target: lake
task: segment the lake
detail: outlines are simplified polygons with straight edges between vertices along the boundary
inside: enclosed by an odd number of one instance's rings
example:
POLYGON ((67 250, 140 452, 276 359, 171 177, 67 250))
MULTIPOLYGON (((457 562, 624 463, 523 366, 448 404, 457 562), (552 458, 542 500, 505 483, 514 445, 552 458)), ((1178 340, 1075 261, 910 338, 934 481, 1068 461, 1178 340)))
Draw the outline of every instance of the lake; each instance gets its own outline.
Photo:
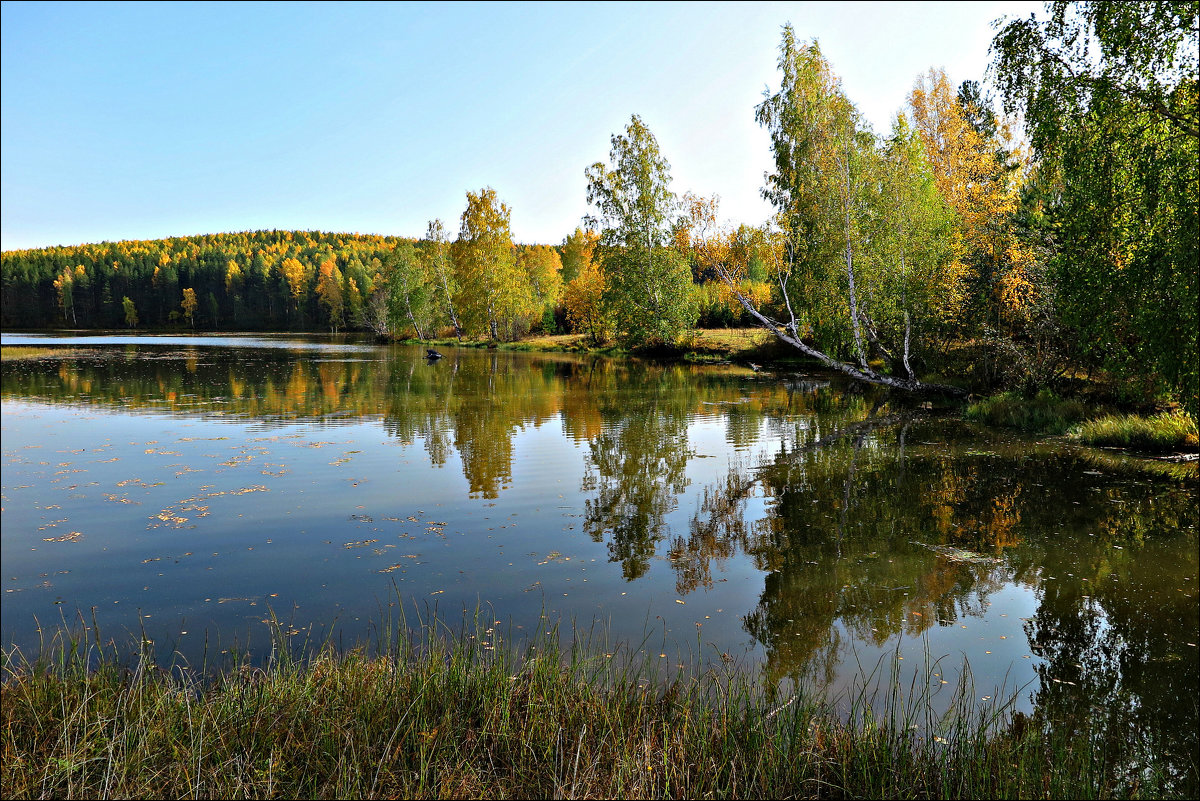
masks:
POLYGON ((71 354, 3 364, 3 642, 31 658, 54 626, 96 618, 106 638, 144 632, 159 650, 193 662, 233 648, 262 659, 271 645, 263 624, 274 619, 300 642, 361 643, 402 602, 409 614, 455 622, 478 613, 513 641, 543 629, 582 630, 673 666, 735 665, 775 683, 801 682, 842 696, 898 672, 902 682, 918 675, 937 703, 947 703, 967 662, 979 703, 1015 695, 1014 710, 1055 725, 1096 726, 1097 736, 1123 743, 1133 765, 1146 753, 1168 754, 1174 770, 1194 774, 1198 713, 1198 521, 1196 468, 996 432, 827 375, 478 349, 443 348, 445 359, 427 361, 424 347, 380 346, 348 336, 65 336, 5 334, 2 344, 72 346, 71 354))

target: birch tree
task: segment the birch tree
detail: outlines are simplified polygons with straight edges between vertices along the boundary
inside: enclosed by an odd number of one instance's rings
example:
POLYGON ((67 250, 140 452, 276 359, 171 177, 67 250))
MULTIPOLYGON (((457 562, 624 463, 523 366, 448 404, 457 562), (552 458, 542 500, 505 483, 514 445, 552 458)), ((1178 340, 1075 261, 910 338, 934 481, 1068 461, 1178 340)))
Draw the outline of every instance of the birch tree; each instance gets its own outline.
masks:
POLYGON ((511 335, 513 324, 521 309, 524 280, 517 266, 511 235, 509 207, 498 200, 496 192, 488 186, 477 193, 467 192, 467 208, 462 215, 460 233, 452 249, 455 275, 459 288, 457 303, 466 329, 473 332, 484 332, 492 340, 511 335))
POLYGON ((632 116, 624 134, 611 137, 610 164, 596 163, 586 170, 588 202, 600 212, 592 221, 601 228, 598 255, 606 283, 606 302, 614 313, 618 336, 629 346, 669 344, 696 323, 697 310, 692 291, 691 272, 685 260, 669 245, 671 224, 678 203, 670 188, 670 166, 659 150, 657 140, 637 114, 632 116))
POLYGON ((431 301, 440 311, 453 327, 457 338, 461 343, 464 331, 455 308, 454 298, 459 291, 453 268, 448 238, 441 219, 434 219, 428 223, 427 230, 421 255, 425 274, 432 285, 433 295, 431 301))
POLYGON ((412 244, 406 242, 398 245, 388 259, 389 275, 389 303, 390 315, 397 329, 403 326, 411 326, 419 340, 425 340, 431 324, 431 283, 425 269, 426 264, 418 255, 412 244))
POLYGON ((895 301, 883 276, 899 267, 880 259, 871 249, 877 247, 871 236, 874 214, 889 213, 879 201, 883 164, 875 138, 841 90, 840 83, 815 43, 798 43, 791 25, 784 28, 779 61, 782 77, 779 91, 768 95, 756 109, 756 118, 770 133, 776 169, 768 175, 763 194, 777 209, 776 220, 783 234, 783 253, 771 276, 778 293, 778 309, 769 314, 737 287, 742 277, 728 261, 717 272, 749 314, 782 341, 829 366, 859 380, 907 390, 964 394, 959 388, 923 384, 910 373, 900 377, 879 372, 871 364, 872 349, 894 362, 894 348, 885 343, 874 317, 895 301))

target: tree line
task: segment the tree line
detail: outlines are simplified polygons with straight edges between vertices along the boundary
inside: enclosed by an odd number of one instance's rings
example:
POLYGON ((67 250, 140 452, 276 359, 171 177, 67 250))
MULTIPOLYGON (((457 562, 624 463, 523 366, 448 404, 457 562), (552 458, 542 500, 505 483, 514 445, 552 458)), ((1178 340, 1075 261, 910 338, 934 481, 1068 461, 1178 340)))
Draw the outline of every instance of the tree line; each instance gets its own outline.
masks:
POLYGON ((594 345, 615 339, 630 347, 675 345, 698 325, 760 325, 800 351, 862 380, 910 389, 949 388, 927 378, 971 373, 975 383, 1045 386, 1100 369, 1126 382, 1142 397, 1165 393, 1198 410, 1197 179, 1197 1, 1124 4, 1051 2, 1045 19, 1015 20, 1000 29, 991 47, 998 100, 974 80, 954 86, 940 69, 921 75, 887 133, 875 133, 851 101, 818 45, 784 26, 779 51, 779 83, 755 109, 756 119, 770 134, 774 165, 761 192, 776 212, 760 225, 730 225, 720 218, 719 198, 673 191, 669 163, 645 122, 637 115, 611 139, 609 158, 585 169, 591 214, 559 245, 519 245, 511 240, 511 210, 491 187, 468 193, 456 238, 436 219, 421 239, 274 231, 10 252, 3 254, 3 326, 367 329, 384 336, 514 339, 534 331, 583 333, 594 345))

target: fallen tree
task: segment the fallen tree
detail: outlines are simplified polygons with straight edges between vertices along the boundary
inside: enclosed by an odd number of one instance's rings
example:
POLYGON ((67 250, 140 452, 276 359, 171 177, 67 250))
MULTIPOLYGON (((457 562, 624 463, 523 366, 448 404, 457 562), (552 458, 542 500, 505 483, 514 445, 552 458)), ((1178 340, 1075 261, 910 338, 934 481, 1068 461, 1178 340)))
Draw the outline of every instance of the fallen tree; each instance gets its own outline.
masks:
POLYGON ((912 393, 964 397, 968 394, 966 390, 952 385, 922 382, 916 378, 908 364, 908 351, 912 325, 906 325, 904 344, 903 363, 908 373, 906 378, 878 373, 865 363, 856 365, 835 359, 822 351, 805 343, 799 333, 799 326, 787 296, 786 280, 781 276, 782 293, 790 316, 787 322, 778 321, 761 312, 739 288, 738 284, 723 266, 715 266, 716 271, 732 295, 751 316, 781 341, 835 370, 843 373, 856 380, 889 387, 912 393))

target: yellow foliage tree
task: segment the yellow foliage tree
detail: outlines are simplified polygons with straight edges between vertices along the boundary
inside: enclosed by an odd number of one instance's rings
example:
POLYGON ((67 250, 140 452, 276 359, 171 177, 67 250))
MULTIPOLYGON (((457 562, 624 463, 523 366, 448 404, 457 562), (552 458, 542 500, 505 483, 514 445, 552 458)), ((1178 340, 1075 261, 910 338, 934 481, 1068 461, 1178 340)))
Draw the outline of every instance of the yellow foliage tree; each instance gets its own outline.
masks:
MULTIPOLYGON (((943 70, 933 69, 919 79, 908 99, 915 128, 923 144, 938 190, 958 218, 957 257, 972 263, 993 299, 1000 322, 1015 322, 1037 299, 1038 293, 1030 272, 1035 259, 1032 250, 1017 239, 1013 221, 1023 174, 997 158, 997 153, 1010 148, 1010 126, 1002 121, 995 136, 986 136, 972 124, 970 115, 982 110, 964 107, 943 70)), ((1011 148, 1010 158, 1020 165, 1023 158, 1019 148, 1011 148)))
POLYGON ((525 280, 527 292, 524 312, 534 321, 541 320, 547 309, 551 311, 558 302, 562 293, 562 261, 557 251, 552 247, 541 245, 521 247, 517 257, 518 266, 525 280))
POLYGON ((183 298, 181 304, 183 315, 189 322, 194 329, 194 317, 198 304, 197 296, 194 288, 183 288, 183 298))
POLYGON ((308 281, 308 272, 303 264, 297 258, 286 258, 280 265, 280 269, 288 285, 294 308, 298 308, 300 299, 304 294, 308 281))
POLYGON ((467 209, 462 213, 460 233, 452 248, 452 257, 458 292, 454 305, 460 310, 463 327, 474 333, 485 331, 491 339, 498 340, 502 332, 510 337, 528 291, 524 277, 517 265, 511 236, 509 207, 499 201, 495 190, 489 187, 477 193, 467 192, 467 209))
POLYGON ((327 309, 331 330, 334 334, 343 323, 344 301, 342 286, 343 278, 340 270, 337 266, 336 258, 331 256, 319 265, 317 286, 316 291, 321 304, 327 309))
POLYGON ((233 260, 228 260, 226 266, 225 284, 227 292, 231 295, 235 294, 240 289, 243 278, 243 272, 241 267, 237 261, 233 260))
POLYGON ((568 323, 575 332, 584 334, 590 345, 600 345, 607 341, 612 335, 612 320, 603 300, 606 287, 606 281, 599 265, 589 258, 581 264, 575 278, 566 284, 563 293, 563 302, 567 312, 568 323))
POLYGON ((589 229, 577 227, 574 232, 565 239, 562 248, 562 281, 566 283, 572 281, 594 257, 596 247, 599 241, 599 234, 589 229))
POLYGON ((70 319, 72 326, 76 324, 73 290, 74 284, 74 278, 70 267, 63 269, 62 273, 54 280, 53 285, 57 293, 59 304, 65 319, 70 319))

